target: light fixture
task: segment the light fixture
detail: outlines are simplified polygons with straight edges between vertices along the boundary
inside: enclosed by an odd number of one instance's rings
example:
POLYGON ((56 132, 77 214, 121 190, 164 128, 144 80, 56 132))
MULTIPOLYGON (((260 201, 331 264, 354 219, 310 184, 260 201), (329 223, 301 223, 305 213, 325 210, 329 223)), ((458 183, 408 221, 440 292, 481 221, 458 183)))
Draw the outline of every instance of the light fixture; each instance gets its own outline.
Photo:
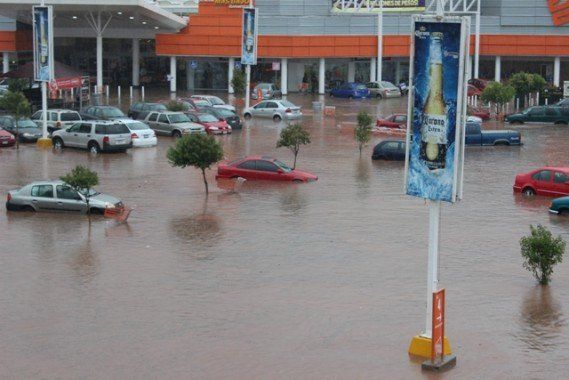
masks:
POLYGON ((130 21, 131 20, 134 20, 134 16, 129 16, 130 21))
POLYGON ((76 20, 78 17, 76 16, 72 16, 72 19, 76 20))

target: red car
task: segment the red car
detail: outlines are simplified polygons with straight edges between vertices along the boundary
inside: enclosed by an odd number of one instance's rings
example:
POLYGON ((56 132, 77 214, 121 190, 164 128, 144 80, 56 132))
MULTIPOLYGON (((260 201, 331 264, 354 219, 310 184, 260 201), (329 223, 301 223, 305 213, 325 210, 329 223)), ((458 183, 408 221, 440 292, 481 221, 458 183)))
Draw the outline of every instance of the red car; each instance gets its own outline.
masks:
POLYGON ((490 112, 489 110, 479 109, 473 108, 475 107, 468 106, 467 111, 468 116, 474 116, 478 117, 484 121, 486 121, 490 119, 490 112))
POLYGON ((203 125, 205 129, 208 134, 232 134, 232 129, 230 125, 224 120, 220 120, 214 116, 210 114, 204 113, 186 113, 192 122, 194 122, 203 125))
POLYGON ((524 174, 518 174, 515 179, 515 183, 513 187, 514 192, 521 192, 526 195, 535 195, 554 196, 556 197, 569 195, 569 167, 543 167, 524 174))
POLYGON ((12 146, 14 145, 16 140, 15 139, 14 135, 0 127, 0 147, 7 147, 12 146))
POLYGON ((397 129, 406 129, 407 125, 407 114, 394 114, 384 119, 377 119, 376 124, 377 127, 381 127, 397 129))
POLYGON ((478 88, 475 86, 471 84, 469 84, 467 88, 467 96, 470 97, 475 96, 480 97, 482 93, 482 91, 478 88))
POLYGON ((243 158, 228 162, 223 162, 219 164, 216 179, 227 178, 236 178, 241 177, 250 180, 268 180, 281 181, 304 182, 316 181, 318 177, 310 173, 290 168, 286 165, 275 158, 264 156, 250 156, 243 158))

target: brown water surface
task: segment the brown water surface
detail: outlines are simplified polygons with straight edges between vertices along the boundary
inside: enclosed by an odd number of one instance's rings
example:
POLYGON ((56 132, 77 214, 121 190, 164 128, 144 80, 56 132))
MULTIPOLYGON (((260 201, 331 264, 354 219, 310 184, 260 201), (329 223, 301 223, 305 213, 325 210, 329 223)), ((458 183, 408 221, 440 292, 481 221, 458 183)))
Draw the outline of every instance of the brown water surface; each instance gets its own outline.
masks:
MULTIPOLYGON (((464 202, 443 206, 440 269, 440 282, 447 290, 447 335, 458 358, 457 368, 440 376, 421 374, 419 361, 410 359, 406 352, 412 336, 422 331, 425 315, 428 209, 424 201, 402 195, 403 163, 370 161, 372 143, 360 158, 349 127, 337 127, 343 121, 353 122, 360 107, 379 115, 405 111, 405 100, 368 101, 323 100, 338 106, 336 119, 312 118, 311 101, 319 99, 295 95, 289 99, 303 105, 306 114, 303 123, 310 130, 313 144, 301 150, 298 167, 318 174, 319 181, 307 184, 245 183, 237 194, 215 186, 214 169, 208 175, 214 190, 206 200, 199 171, 170 167, 164 156, 173 139, 160 137, 158 147, 96 156, 79 150, 43 151, 32 145, 0 150, 0 193, 4 193, 34 180, 58 178, 80 163, 100 173, 99 190, 120 197, 134 209, 127 225, 95 216, 90 229, 85 215, 0 212, 0 378, 64 378, 335 379, 360 378, 405 379, 425 377, 467 379, 562 379, 569 373, 569 264, 563 262, 555 269, 551 286, 542 289, 522 266, 518 241, 533 223, 541 223, 569 241, 569 219, 548 215, 549 198, 527 199, 511 194, 514 175, 545 164, 569 166, 569 128, 561 126, 521 126, 525 146, 468 148, 466 153, 464 202)), ((291 152, 274 146, 283 124, 255 120, 231 136, 220 137, 228 159, 250 154, 271 154, 291 164, 291 152)))

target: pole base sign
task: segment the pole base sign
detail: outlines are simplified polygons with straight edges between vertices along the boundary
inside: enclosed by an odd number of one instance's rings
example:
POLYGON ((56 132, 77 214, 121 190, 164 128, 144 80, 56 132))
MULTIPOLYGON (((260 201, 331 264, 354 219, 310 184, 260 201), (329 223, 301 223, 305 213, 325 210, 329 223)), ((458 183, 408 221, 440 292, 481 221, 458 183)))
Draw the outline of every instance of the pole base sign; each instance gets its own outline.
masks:
POLYGON ((464 129, 466 110, 466 60, 469 44, 469 19, 465 17, 442 17, 414 15, 412 25, 410 72, 410 93, 408 110, 407 146, 405 180, 405 191, 407 195, 438 201, 455 202, 462 197, 462 174, 464 150, 464 129))

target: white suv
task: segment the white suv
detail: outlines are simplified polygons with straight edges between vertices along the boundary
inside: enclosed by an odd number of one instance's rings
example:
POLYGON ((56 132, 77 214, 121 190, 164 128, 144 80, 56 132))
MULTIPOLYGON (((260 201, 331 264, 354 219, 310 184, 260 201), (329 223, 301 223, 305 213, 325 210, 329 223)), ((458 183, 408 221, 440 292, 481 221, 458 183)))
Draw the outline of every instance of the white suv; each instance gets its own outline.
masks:
POLYGON ((61 149, 67 146, 72 147, 87 149, 92 153, 98 153, 101 151, 125 151, 133 146, 131 132, 126 125, 117 121, 81 121, 68 128, 55 131, 52 135, 53 146, 57 149, 61 149))
MULTIPOLYGON (((64 129, 71 126, 79 121, 83 120, 80 115, 77 111, 66 109, 48 109, 47 112, 47 127, 50 134, 55 131, 59 129, 64 129)), ((43 112, 40 110, 33 114, 31 118, 36 124, 41 129, 43 125, 43 112)))

